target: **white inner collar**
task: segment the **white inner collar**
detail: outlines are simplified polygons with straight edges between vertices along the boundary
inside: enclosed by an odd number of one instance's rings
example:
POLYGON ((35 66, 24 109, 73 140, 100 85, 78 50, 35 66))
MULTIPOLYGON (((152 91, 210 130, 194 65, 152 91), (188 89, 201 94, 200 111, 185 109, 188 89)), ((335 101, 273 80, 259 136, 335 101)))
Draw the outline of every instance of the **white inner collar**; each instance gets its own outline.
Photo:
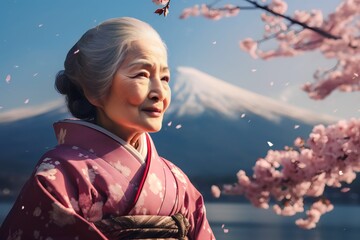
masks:
POLYGON ((139 144, 136 150, 136 148, 135 148, 124 140, 116 135, 96 124, 81 120, 73 119, 66 119, 59 122, 66 122, 73 123, 89 127, 98 131, 105 134, 110 137, 114 140, 118 142, 126 148, 141 164, 144 164, 147 157, 147 150, 146 133, 142 134, 139 138, 139 144))

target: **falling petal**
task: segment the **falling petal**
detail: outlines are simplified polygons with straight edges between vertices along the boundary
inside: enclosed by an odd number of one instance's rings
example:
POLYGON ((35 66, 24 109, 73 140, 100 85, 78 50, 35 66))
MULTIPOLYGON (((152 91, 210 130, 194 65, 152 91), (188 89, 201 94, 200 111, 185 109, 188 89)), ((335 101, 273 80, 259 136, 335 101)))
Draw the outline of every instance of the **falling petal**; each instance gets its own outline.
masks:
POLYGON ((343 171, 340 170, 339 173, 340 176, 343 175, 343 171))
POLYGON ((29 99, 26 99, 24 102, 24 104, 28 104, 29 103, 29 99))
POLYGON ((9 73, 6 77, 5 81, 8 83, 11 81, 11 75, 9 73))
POLYGON ((39 28, 43 26, 43 24, 39 24, 38 26, 39 28))
POLYGON ((253 69, 250 71, 255 72, 257 71, 257 69, 253 69))
POLYGON ((223 229, 224 233, 228 233, 229 231, 229 229, 224 229, 226 228, 223 229))
POLYGON ((55 36, 57 37, 61 35, 57 33, 55 36))
POLYGON ((18 65, 14 65, 14 68, 19 68, 19 66, 18 65))
POLYGON ((80 53, 79 52, 80 50, 78 48, 75 52, 74 50, 74 54, 80 53))
POLYGON ((241 116, 241 118, 244 118, 246 115, 244 112, 241 116))
POLYGON ((301 125, 294 125, 294 129, 298 129, 300 126, 301 125))
POLYGON ((273 86, 274 84, 273 80, 271 83, 270 81, 270 86, 273 86))
POLYGON ((211 188, 211 192, 213 196, 213 197, 218 198, 220 197, 221 193, 221 191, 219 187, 215 185, 212 185, 211 188))
POLYGON ((172 125, 172 121, 171 121, 166 125, 170 127, 172 125))
POLYGON ((175 125, 177 126, 174 128, 179 129, 183 126, 181 124, 177 124, 179 125, 175 125))
POLYGON ((351 190, 349 189, 351 188, 346 187, 344 188, 343 189, 342 187, 341 192, 345 193, 351 190))
POLYGON ((225 226, 225 224, 222 224, 221 228, 223 229, 225 226))
POLYGON ((273 143, 269 141, 267 141, 267 143, 271 148, 273 145, 273 143))
POLYGON ((215 41, 213 41, 212 44, 214 45, 218 42, 215 41))
POLYGON ((356 72, 355 74, 354 72, 352 80, 353 79, 354 79, 358 77, 359 76, 356 72))
POLYGON ((36 73, 32 75, 34 76, 32 77, 36 77, 38 74, 38 73, 36 73))
POLYGON ((23 210, 26 208, 23 206, 20 208, 23 210))

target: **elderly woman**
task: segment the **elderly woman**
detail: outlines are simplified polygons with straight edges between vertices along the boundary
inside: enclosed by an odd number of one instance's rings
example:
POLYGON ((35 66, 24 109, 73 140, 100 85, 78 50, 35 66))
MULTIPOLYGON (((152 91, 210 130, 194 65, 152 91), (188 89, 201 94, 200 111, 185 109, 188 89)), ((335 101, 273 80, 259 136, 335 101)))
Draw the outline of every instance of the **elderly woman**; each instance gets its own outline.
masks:
POLYGON ((119 18, 108 20, 87 31, 68 53, 65 63, 65 70, 59 72, 56 78, 56 87, 60 93, 66 96, 67 105, 72 115, 81 120, 65 120, 53 124, 59 145, 42 156, 33 174, 24 187, 0 231, 0 239, 162 239, 215 239, 207 221, 202 197, 182 171, 173 164, 159 156, 148 132, 155 132, 161 129, 164 111, 169 107, 171 96, 169 85, 170 73, 167 61, 166 47, 155 30, 144 22, 131 18, 119 18))

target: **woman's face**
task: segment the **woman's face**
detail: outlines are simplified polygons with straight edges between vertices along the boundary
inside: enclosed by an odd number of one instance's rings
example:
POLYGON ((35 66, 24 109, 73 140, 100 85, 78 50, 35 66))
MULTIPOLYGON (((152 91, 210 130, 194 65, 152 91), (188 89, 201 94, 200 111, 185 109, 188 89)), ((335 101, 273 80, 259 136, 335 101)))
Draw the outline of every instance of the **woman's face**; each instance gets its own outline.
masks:
POLYGON ((98 124, 122 138, 126 141, 130 142, 133 137, 144 132, 155 132, 160 130, 162 125, 163 115, 170 103, 171 98, 171 94, 169 86, 170 72, 167 63, 167 55, 166 50, 160 42, 154 40, 142 39, 133 42, 126 57, 114 76, 109 94, 97 104, 98 113, 97 118, 98 124))

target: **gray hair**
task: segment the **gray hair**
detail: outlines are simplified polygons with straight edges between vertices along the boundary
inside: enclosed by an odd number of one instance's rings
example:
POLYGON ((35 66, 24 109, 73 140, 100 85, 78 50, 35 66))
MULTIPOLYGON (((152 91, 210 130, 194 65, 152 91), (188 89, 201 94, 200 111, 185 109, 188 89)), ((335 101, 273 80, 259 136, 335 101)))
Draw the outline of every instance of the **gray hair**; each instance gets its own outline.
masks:
POLYGON ((103 98, 108 93, 111 86, 114 75, 124 60, 130 47, 132 42, 145 38, 148 39, 153 39, 162 43, 165 52, 166 46, 161 39, 159 35, 149 24, 134 18, 126 17, 118 18, 110 19, 87 31, 80 39, 70 50, 67 55, 64 65, 65 70, 58 72, 55 83, 56 89, 62 94, 66 96, 67 105, 69 110, 73 116, 82 119, 94 119, 96 112, 96 108, 85 98, 85 91, 87 96, 98 100, 103 98))

